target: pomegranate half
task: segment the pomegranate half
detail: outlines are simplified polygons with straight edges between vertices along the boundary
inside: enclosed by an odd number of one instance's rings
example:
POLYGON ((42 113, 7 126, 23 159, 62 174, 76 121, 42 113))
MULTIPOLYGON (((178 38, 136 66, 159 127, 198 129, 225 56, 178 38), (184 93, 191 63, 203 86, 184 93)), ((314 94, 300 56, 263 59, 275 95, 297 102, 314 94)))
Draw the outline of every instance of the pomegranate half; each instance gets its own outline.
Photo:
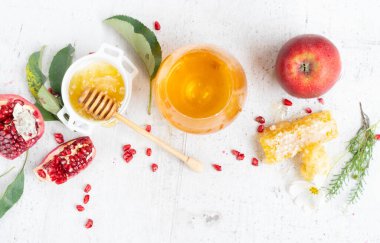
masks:
POLYGON ((34 171, 38 178, 44 181, 49 181, 54 182, 57 184, 61 184, 65 182, 72 177, 76 175, 87 167, 92 161, 96 153, 94 145, 89 137, 80 137, 62 144, 57 147, 46 156, 39 166, 34 169, 34 171))
POLYGON ((43 118, 39 110, 32 104, 20 96, 12 94, 0 94, 0 155, 8 159, 15 159, 35 144, 40 139, 44 132, 45 127, 43 118))

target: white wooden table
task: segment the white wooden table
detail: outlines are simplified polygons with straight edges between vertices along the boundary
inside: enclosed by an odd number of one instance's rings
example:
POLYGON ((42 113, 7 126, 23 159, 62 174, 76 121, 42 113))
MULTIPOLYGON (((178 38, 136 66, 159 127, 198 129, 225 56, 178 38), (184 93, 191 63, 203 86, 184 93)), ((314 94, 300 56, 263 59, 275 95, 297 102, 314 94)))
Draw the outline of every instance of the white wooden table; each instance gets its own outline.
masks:
MULTIPOLYGON (((44 136, 32 150, 26 168, 25 192, 21 199, 0 221, 0 243, 101 242, 343 242, 380 242, 380 162, 380 146, 376 147, 364 195, 358 204, 346 208, 344 195, 330 202, 318 212, 307 214, 293 204, 286 190, 293 167, 286 163, 273 166, 261 164, 257 167, 250 166, 250 157, 258 155, 254 117, 261 114, 270 121, 275 115, 275 106, 287 95, 276 82, 273 75, 273 67, 276 55, 282 44, 292 36, 305 33, 318 33, 326 36, 337 45, 342 55, 344 71, 341 80, 325 97, 325 107, 332 110, 338 122, 341 136, 329 144, 329 153, 334 159, 344 151, 345 142, 353 136, 360 124, 359 101, 363 103, 365 110, 374 122, 380 119, 380 50, 379 1, 283 1, 279 0, 265 1, 137 1, 115 0, 111 1, 41 0, 28 1, 16 0, 0 0, 0 93, 17 93, 31 100, 25 81, 25 66, 29 55, 44 45, 48 45, 44 63, 50 63, 53 53, 69 43, 75 44, 77 58, 95 50, 104 42, 116 45, 124 49, 140 69, 140 73, 133 85, 134 91, 128 115, 141 125, 152 124, 152 132, 168 141, 172 145, 205 162, 206 170, 201 174, 192 173, 173 158, 120 124, 111 129, 102 128, 91 136, 97 149, 96 159, 87 170, 61 186, 40 182, 31 171, 56 144, 52 133, 62 132, 67 140, 78 136, 57 122, 48 122, 44 136), (103 24, 101 20, 116 14, 127 14, 135 17, 151 27, 156 19, 161 23, 161 31, 156 32, 165 56, 181 46, 197 43, 212 43, 226 49, 239 59, 245 69, 249 85, 249 93, 245 108, 236 121, 221 132, 205 136, 189 135, 170 127, 154 107, 152 116, 147 116, 148 78, 141 61, 126 43, 109 27, 103 24), (121 158, 121 145, 129 142, 139 151, 134 160, 127 165, 121 158), (91 199, 85 212, 79 213, 74 208, 83 198, 83 188, 86 183, 92 184, 91 199), (246 154, 245 161, 237 161, 229 154, 230 149, 238 149, 246 154), (94 220, 94 227, 89 230, 83 226, 88 216, 94 220), (212 169, 211 162, 223 165, 223 171, 219 173, 212 169), (149 166, 154 161, 160 166, 156 173, 152 173, 149 166), (147 145, 153 148, 153 156, 147 157, 144 152, 147 145)), ((297 100, 292 98, 295 104, 290 110, 291 114, 302 113, 302 108, 309 106, 316 110, 323 108, 314 100, 297 100)), ((0 173, 13 165, 19 168, 24 158, 12 161, 0 159, 0 173)), ((0 193, 14 177, 17 171, 13 170, 12 174, 0 179, 0 193)))

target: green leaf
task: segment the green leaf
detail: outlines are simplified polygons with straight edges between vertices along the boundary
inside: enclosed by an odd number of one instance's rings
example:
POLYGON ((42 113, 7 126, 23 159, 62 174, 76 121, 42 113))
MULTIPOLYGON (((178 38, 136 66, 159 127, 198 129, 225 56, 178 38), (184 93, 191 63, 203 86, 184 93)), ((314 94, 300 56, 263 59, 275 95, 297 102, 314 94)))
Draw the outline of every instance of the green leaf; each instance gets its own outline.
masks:
POLYGON ((60 111, 62 107, 61 106, 58 99, 47 90, 45 86, 41 86, 39 91, 38 92, 38 100, 43 108, 49 112, 55 115, 60 111))
POLYGON ((162 55, 161 48, 154 33, 142 23, 136 19, 128 16, 120 15, 119 15, 108 18, 104 22, 114 28, 118 33, 122 35, 134 49, 138 54, 145 64, 149 73, 152 79, 154 77, 158 69, 162 59, 162 55))
POLYGON ((34 105, 38 108, 41 113, 43 117, 44 121, 58 121, 58 119, 55 115, 44 109, 40 103, 38 102, 37 101, 34 105))
POLYGON ((26 77, 31 94, 37 99, 38 95, 38 92, 43 85, 46 80, 46 76, 42 73, 41 68, 41 62, 44 49, 44 47, 42 47, 40 51, 33 53, 29 58, 26 68, 26 77))
POLYGON ((64 75, 69 67, 72 63, 73 57, 75 51, 74 47, 70 44, 69 45, 59 51, 58 52, 54 57, 50 66, 49 73, 50 85, 53 91, 58 94, 61 94, 61 85, 64 75))
POLYGON ((162 53, 160 45, 154 33, 142 23, 136 19, 128 16, 122 15, 117 15, 104 20, 104 22, 114 28, 118 33, 122 35, 138 54, 145 64, 150 76, 151 81, 150 86, 148 109, 148 113, 150 114, 152 98, 152 81, 157 72, 162 60, 162 53))
POLYGON ((2 218, 5 213, 20 199, 23 193, 24 189, 24 167, 26 163, 28 157, 28 153, 27 151, 24 163, 20 171, 12 183, 8 185, 8 186, 3 195, 0 199, 0 218, 2 218))

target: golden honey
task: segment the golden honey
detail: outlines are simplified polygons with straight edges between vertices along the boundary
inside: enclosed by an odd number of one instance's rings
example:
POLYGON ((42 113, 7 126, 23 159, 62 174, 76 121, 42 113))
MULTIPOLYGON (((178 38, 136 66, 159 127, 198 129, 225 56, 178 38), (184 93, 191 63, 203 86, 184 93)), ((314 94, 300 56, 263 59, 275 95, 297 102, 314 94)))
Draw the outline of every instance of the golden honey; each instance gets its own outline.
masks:
POLYGON ((224 108, 228 102, 231 94, 231 87, 232 85, 231 78, 227 64, 222 61, 213 54, 201 52, 194 52, 183 56, 172 68, 167 77, 167 95, 172 104, 180 113, 193 118, 205 118, 216 114, 224 108))
POLYGON ((73 76, 70 82, 69 87, 69 98, 71 105, 76 112, 83 117, 88 119, 92 119, 90 115, 86 114, 79 103, 79 98, 85 89, 90 88, 96 88, 100 91, 106 92, 108 96, 114 98, 120 104, 123 100, 125 96, 125 85, 122 76, 116 68, 112 65, 106 62, 95 62, 76 72, 73 76))
POLYGON ((171 124, 184 131, 192 133, 209 133, 217 131, 228 125, 237 115, 241 110, 245 100, 246 94, 246 81, 245 74, 240 64, 232 56, 221 50, 211 46, 192 46, 181 48, 170 55, 164 60, 154 80, 154 87, 156 98, 156 103, 161 113, 171 124))

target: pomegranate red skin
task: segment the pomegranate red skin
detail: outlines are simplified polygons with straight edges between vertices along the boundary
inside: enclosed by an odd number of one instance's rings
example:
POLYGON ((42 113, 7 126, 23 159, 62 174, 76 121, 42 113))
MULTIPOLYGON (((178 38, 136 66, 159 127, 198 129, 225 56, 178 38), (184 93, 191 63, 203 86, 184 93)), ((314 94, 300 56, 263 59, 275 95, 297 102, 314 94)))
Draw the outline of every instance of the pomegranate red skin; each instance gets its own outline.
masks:
MULTIPOLYGON (((4 139, 6 135, 4 131, 5 124, 0 115, 0 155, 8 159, 12 160, 18 157, 33 146, 40 139, 44 133, 45 127, 44 121, 42 115, 36 106, 31 103, 22 97, 18 95, 12 94, 0 94, 0 111, 2 106, 8 104, 8 102, 18 100, 22 101, 23 105, 28 107, 32 111, 34 116, 36 119, 37 135, 28 141, 24 141, 22 137, 17 138, 22 140, 19 144, 23 146, 18 146, 16 150, 9 154, 9 148, 7 149, 5 148, 4 139)), ((15 138, 13 135, 13 139, 15 138)))
POLYGON ((298 36, 291 39, 281 48, 277 57, 275 70, 280 84, 290 95, 300 98, 314 98, 322 95, 331 89, 340 77, 341 71, 341 61, 339 52, 333 43, 323 36, 308 34, 298 36))

